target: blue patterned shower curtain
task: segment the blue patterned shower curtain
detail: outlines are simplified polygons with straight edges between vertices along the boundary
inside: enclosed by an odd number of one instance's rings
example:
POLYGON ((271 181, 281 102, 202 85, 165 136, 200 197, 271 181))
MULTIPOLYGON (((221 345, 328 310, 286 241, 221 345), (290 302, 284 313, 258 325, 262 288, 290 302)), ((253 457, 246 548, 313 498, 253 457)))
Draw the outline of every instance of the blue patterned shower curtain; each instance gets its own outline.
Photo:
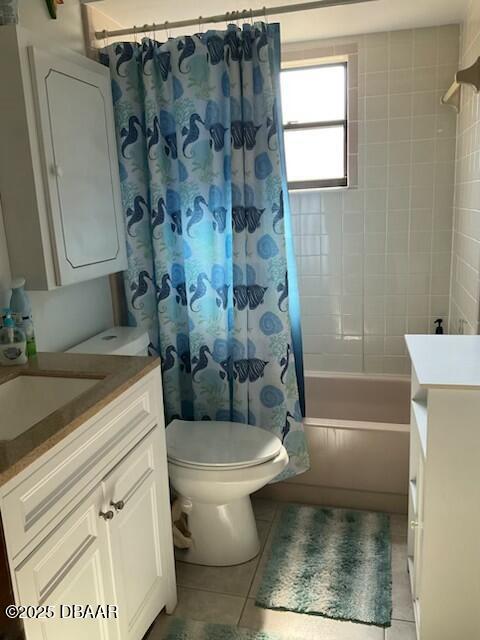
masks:
POLYGON ((111 69, 123 202, 126 219, 129 267, 125 280, 131 324, 144 326, 149 331, 152 350, 161 354, 167 424, 172 418, 239 421, 269 429, 283 440, 291 461, 282 478, 297 474, 308 468, 308 456, 302 422, 303 367, 295 352, 301 350, 296 285, 291 243, 289 214, 279 110, 279 26, 258 24, 176 38, 163 43, 149 40, 113 44, 102 51, 102 60, 111 69))

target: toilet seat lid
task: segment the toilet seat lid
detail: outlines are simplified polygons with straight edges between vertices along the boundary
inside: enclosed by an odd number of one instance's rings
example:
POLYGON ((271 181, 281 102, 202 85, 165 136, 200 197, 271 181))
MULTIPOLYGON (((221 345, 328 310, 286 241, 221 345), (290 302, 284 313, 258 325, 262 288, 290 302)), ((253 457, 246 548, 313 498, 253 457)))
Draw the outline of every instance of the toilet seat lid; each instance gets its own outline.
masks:
POLYGON ((197 467, 232 468, 239 468, 259 465, 276 457, 280 452, 282 445, 280 439, 273 434, 257 427, 241 423, 222 421, 193 421, 173 420, 166 429, 167 455, 170 461, 197 467))

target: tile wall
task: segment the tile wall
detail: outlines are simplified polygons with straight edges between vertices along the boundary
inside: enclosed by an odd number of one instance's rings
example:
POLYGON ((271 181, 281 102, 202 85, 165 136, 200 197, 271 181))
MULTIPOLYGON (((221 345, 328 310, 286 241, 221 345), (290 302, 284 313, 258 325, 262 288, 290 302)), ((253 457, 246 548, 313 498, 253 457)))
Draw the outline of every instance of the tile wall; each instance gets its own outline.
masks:
MULTIPOLYGON (((457 141, 453 252, 452 261, 452 278, 450 320, 450 332, 474 334, 479 333, 480 281, 480 96, 474 92, 472 88, 466 86, 461 88, 461 107, 458 119, 458 136, 457 141)), ((460 68, 469 67, 480 55, 480 2, 473 0, 470 5, 468 16, 462 28, 460 68)))
POLYGON ((301 293, 305 362, 306 369, 312 371, 336 371, 397 374, 409 372, 403 337, 405 333, 431 332, 436 317, 448 318, 453 206, 456 118, 454 112, 439 103, 440 97, 450 84, 458 66, 459 26, 450 26, 390 32, 327 41, 286 45, 283 56, 287 60, 299 60, 338 54, 350 47, 350 88, 351 146, 358 154, 355 189, 291 193, 291 200, 301 293))

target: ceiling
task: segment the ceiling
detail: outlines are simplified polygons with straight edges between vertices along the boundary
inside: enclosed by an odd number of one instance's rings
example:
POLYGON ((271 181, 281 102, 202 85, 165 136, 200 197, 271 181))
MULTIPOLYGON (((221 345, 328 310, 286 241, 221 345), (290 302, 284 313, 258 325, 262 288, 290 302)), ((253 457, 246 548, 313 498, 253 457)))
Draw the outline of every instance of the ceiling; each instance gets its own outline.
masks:
MULTIPOLYGON (((454 23, 461 23, 470 0, 374 0, 363 4, 327 8, 282 15, 278 18, 282 26, 282 42, 292 42, 348 35, 454 23)), ((243 0, 237 0, 231 4, 221 0, 140 0, 87 0, 100 11, 124 26, 142 25, 146 23, 182 20, 197 17, 201 11, 202 16, 222 14, 228 11, 244 9, 243 0)), ((299 0, 244 0, 248 5, 258 9, 263 7, 300 4, 299 0)), ((274 15, 267 19, 272 22, 277 20, 274 15)), ((182 33, 187 33, 189 29, 182 29, 182 33)), ((199 30, 193 26, 192 31, 199 30)))

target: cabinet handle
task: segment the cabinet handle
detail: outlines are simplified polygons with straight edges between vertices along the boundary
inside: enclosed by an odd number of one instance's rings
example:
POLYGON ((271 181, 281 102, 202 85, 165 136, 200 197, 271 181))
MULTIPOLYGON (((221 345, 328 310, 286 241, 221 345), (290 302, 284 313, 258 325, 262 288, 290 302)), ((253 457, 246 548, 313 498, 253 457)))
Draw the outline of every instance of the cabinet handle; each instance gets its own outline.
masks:
POLYGON ((56 164, 52 166, 52 171, 55 176, 59 178, 63 177, 63 170, 61 166, 57 164, 56 164))
POLYGON ((99 514, 100 517, 107 521, 112 519, 114 516, 114 512, 111 510, 107 510, 109 511, 103 512, 101 511, 99 514))
POLYGON ((120 511, 124 508, 125 504, 123 500, 120 500, 116 502, 113 501, 109 504, 115 508, 115 510, 120 511))
POLYGON ((410 523, 410 528, 413 529, 417 528, 421 525, 420 524, 419 522, 415 520, 411 520, 410 523))

